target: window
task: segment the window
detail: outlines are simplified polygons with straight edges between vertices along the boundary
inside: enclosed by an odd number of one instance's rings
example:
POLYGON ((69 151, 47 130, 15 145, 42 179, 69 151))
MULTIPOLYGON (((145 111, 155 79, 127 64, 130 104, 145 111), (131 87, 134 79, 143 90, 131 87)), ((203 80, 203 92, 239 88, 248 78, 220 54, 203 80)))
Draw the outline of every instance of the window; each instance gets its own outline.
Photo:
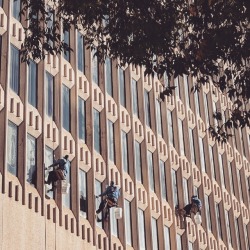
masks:
POLYGON ((214 179, 216 178, 215 171, 214 159, 213 148, 210 144, 209 147, 209 152, 210 164, 211 168, 212 176, 214 179))
POLYGON ((110 58, 106 58, 105 63, 105 77, 106 89, 107 93, 111 96, 113 96, 113 90, 112 73, 112 62, 110 58))
POLYGON ((136 177, 137 181, 142 182, 142 176, 141 161, 141 146, 139 142, 135 141, 134 145, 135 147, 135 163, 136 173, 136 177))
POLYGON ((247 241, 245 241, 246 245, 246 249, 249 249, 249 239, 248 235, 247 226, 245 223, 243 227, 244 227, 245 240, 247 241))
MULTIPOLYGON (((95 181, 95 196, 100 195, 102 192, 102 186, 100 181, 96 180, 95 181)), ((101 199, 96 199, 96 210, 98 209, 101 202, 101 199)), ((97 222, 96 220, 96 224, 97 226, 102 228, 102 222, 97 222)), ((102 213, 99 213, 98 216, 99 219, 102 219, 102 213)))
POLYGON ((179 141, 180 153, 181 155, 185 155, 185 146, 184 141, 183 126, 183 121, 180 119, 178 119, 178 129, 179 141))
POLYGON ((208 103, 207 94, 203 93, 204 101, 205 116, 206 124, 207 122, 207 127, 208 127, 210 123, 209 118, 209 108, 208 103))
POLYGON ((62 109, 63 127, 64 129, 70 132, 70 120, 71 122, 70 113, 70 89, 64 85, 62 85, 62 109))
POLYGON ((153 250, 158 250, 158 237, 157 224, 157 220, 154 218, 151 219, 152 228, 152 232, 153 246, 153 250))
MULTIPOLYGON (((54 149, 52 149, 47 146, 45 146, 45 167, 47 167, 51 165, 52 164, 53 164, 54 157, 53 154, 54 153, 53 150, 54 149)), ((47 181, 48 176, 50 171, 48 170, 46 170, 45 173, 45 178, 47 181)), ((53 192, 48 192, 47 195, 52 198, 53 196, 53 192)), ((52 189, 52 184, 50 185, 46 185, 48 186, 47 190, 52 189)))
POLYGON ((80 169, 79 170, 79 186, 80 204, 80 215, 84 217, 85 218, 87 218, 87 176, 86 172, 80 169))
POLYGON ((129 170, 128 168, 129 164, 128 166, 128 144, 127 133, 123 131, 121 133, 122 139, 121 137, 122 145, 122 163, 123 169, 127 174, 129 170))
POLYGON ((146 250, 145 233, 145 226, 144 211, 140 209, 138 209, 138 225, 139 229, 138 227, 139 233, 138 231, 139 239, 139 250, 146 250))
POLYGON ((185 96, 186 106, 189 107, 190 107, 190 101, 189 86, 188 77, 187 75, 183 75, 183 79, 184 85, 185 96))
POLYGON ((69 63, 70 59, 70 52, 69 48, 70 44, 70 31, 64 27, 63 36, 64 42, 68 48, 69 49, 64 49, 64 55, 65 61, 66 59, 69 63))
POLYGON ((195 151, 194 146, 194 142, 193 129, 191 128, 189 128, 189 142, 191 157, 191 161, 194 163, 196 163, 195 151))
POLYGON ((114 123, 112 121, 108 120, 108 140, 109 156, 109 160, 115 163, 115 146, 114 129, 114 123))
POLYGON ((78 70, 84 73, 85 73, 85 51, 84 38, 82 34, 78 31, 77 34, 77 47, 78 51, 77 58, 77 64, 78 70))
MULTIPOLYGON (((68 193, 63 195, 62 200, 63 198, 63 205, 69 208, 71 208, 71 185, 70 186, 68 193)), ((66 179, 67 183, 71 184, 71 171, 71 167, 69 165, 69 170, 67 174, 66 179)))
POLYGON ((149 151, 147 151, 147 155, 148 167, 149 180, 150 188, 152 191, 155 191, 154 175, 153 159, 153 153, 149 151))
POLYGON ((53 118, 54 114, 54 77, 50 74, 47 71, 45 74, 45 88, 46 88, 45 92, 46 94, 45 99, 45 103, 46 115, 52 118, 53 118))
POLYGON ((181 235, 177 234, 176 237, 176 244, 177 250, 182 250, 182 244, 181 235))
POLYGON ((162 137, 163 136, 162 127, 162 120, 161 109, 161 105, 159 100, 156 100, 156 122, 158 135, 159 133, 162 137))
POLYGON ((229 211, 225 210, 225 217, 226 227, 228 239, 230 246, 232 243, 231 230, 230 226, 229 215, 229 211))
POLYGON ((234 184, 232 170, 232 163, 228 161, 228 168, 229 178, 231 191, 234 195, 235 193, 234 184))
POLYGON ((0 7, 4 6, 3 5, 3 0, 0 0, 0 7))
POLYGON ((30 104, 36 108, 37 106, 37 65, 34 61, 30 60, 29 62, 28 69, 28 100, 29 104, 30 104))
POLYGON ((100 134, 101 130, 100 132, 100 115, 99 111, 98 111, 95 109, 93 109, 94 128, 94 149, 99 153, 101 153, 101 149, 100 134))
POLYGON ((219 235, 222 240, 222 234, 221 221, 220 214, 219 205, 217 202, 215 205, 216 218, 218 230, 219 235))
MULTIPOLYGON (((213 113, 217 112, 216 104, 217 103, 213 101, 212 103, 213 107, 212 105, 213 109, 213 113)), ((216 127, 218 124, 217 120, 214 118, 214 126, 216 127)))
POLYGON ((202 172, 206 172, 206 165, 205 160, 204 145, 203 140, 200 136, 199 138, 199 146, 200 156, 200 160, 201 168, 202 172))
POLYGON ((131 222, 132 224, 131 217, 131 206, 129 201, 125 199, 124 202, 124 212, 125 220, 124 218, 125 223, 126 237, 126 244, 130 245, 131 247, 132 245, 132 231, 131 222))
POLYGON ((20 59, 19 50, 15 47, 12 45, 10 45, 10 63, 11 61, 10 70, 10 88, 17 94, 19 94, 20 82, 20 59))
POLYGON ((168 131, 169 143, 174 146, 174 138, 173 123, 172 113, 171 111, 167 109, 167 113, 168 131))
POLYGON ((165 165, 163 161, 161 159, 159 163, 160 171, 160 179, 161 191, 162 197, 163 199, 167 199, 167 195, 166 182, 165 167, 165 165))
POLYGON ((199 96, 197 89, 194 93, 195 108, 196 113, 200 116, 200 111, 199 96))
POLYGON ((119 90, 120 96, 120 104, 124 107, 126 107, 126 96, 125 81, 125 71, 121 68, 119 66, 118 70, 119 80, 119 88, 120 92, 119 90))
POLYGON ((12 16, 19 21, 20 21, 20 17, 21 5, 21 0, 12 0, 12 16))
POLYGON ((239 193, 241 201, 243 201, 244 203, 243 198, 242 184, 240 170, 237 168, 236 167, 237 175, 238 182, 239 188, 239 193))
POLYGON ((218 153, 218 160, 220 172, 221 183, 223 187, 224 186, 225 188, 225 179, 223 166, 222 155, 218 153))
POLYGON ((132 96, 133 110, 133 114, 137 116, 138 118, 139 116, 138 100, 137 85, 137 80, 136 82, 133 78, 132 80, 132 96))
POLYGON ((150 108, 150 101, 149 92, 146 90, 144 90, 144 104, 146 121, 146 125, 149 127, 151 127, 151 123, 150 108))
POLYGON ((170 250, 171 249, 170 238, 170 231, 168 227, 166 226, 164 226, 164 234, 165 246, 165 250, 170 250))
MULTIPOLYGON (((47 14, 46 18, 47 26, 47 30, 48 34, 52 35, 51 36, 55 35, 53 33, 54 24, 55 14, 53 9, 51 9, 48 5, 47 10, 47 14)), ((53 48, 54 46, 53 41, 49 39, 48 42, 49 45, 53 48)))
POLYGON ((86 115, 85 102, 82 98, 78 97, 78 127, 79 139, 81 139, 85 141, 86 139, 86 115))
POLYGON ((7 146, 7 168, 10 173, 16 176, 17 176, 17 172, 18 148, 18 127, 13 123, 9 121, 8 122, 8 127, 7 146))
POLYGON ((189 200, 188 185, 188 180, 185 178, 183 178, 183 187, 184 201, 185 205, 189 204, 189 200))
POLYGON ((205 207, 206 217, 207 227, 210 232, 212 230, 211 219, 210 205, 209 200, 209 196, 205 194, 205 207))
POLYGON ((27 137, 27 147, 26 152, 27 156, 26 165, 27 166, 26 171, 26 178, 27 182, 35 186, 36 186, 36 182, 37 178, 36 179, 37 173, 37 165, 36 167, 37 162, 36 161, 37 157, 36 155, 37 151, 37 147, 36 138, 28 134, 27 137))
POLYGON ((95 56, 96 50, 94 50, 96 49, 92 50, 91 57, 92 55, 92 82, 98 85, 99 85, 99 72, 98 59, 96 55, 95 56))
POLYGON ((239 226, 239 219, 237 218, 235 218, 235 230, 236 234, 237 244, 238 247, 234 248, 237 249, 242 249, 241 246, 241 240, 239 226))
POLYGON ((176 88, 175 89, 175 93, 176 97, 179 97, 180 99, 180 94, 179 81, 179 77, 175 77, 177 78, 174 78, 174 85, 176 88))
POLYGON ((193 250, 193 243, 189 241, 188 242, 188 250, 193 250))
POLYGON ((172 183, 173 196, 174 206, 178 205, 179 204, 178 199, 178 195, 177 182, 177 178, 176 174, 177 175, 175 170, 173 169, 171 169, 172 183))
POLYGON ((113 207, 110 210, 110 222, 111 230, 111 234, 117 237, 118 237, 118 222, 115 216, 115 209, 117 208, 113 207))

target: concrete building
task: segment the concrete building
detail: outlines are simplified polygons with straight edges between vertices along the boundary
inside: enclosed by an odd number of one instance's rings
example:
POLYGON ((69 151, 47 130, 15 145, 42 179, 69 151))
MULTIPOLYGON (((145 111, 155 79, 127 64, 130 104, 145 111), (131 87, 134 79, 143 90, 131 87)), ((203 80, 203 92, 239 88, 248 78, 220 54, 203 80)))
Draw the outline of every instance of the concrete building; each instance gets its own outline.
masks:
POLYGON ((159 96, 163 82, 144 75, 144 70, 136 66, 119 67, 117 61, 106 60, 105 64, 99 64, 92 52, 84 47, 84 39, 80 31, 71 30, 62 34, 74 51, 61 56, 46 56, 45 61, 31 61, 29 65, 20 62, 19 50, 23 41, 25 20, 20 20, 18 14, 20 7, 20 0, 0 0, 0 49, 1 53, 0 86, 0 132, 0 250, 65 250, 96 249, 119 250, 145 249, 149 250, 182 249, 246 250, 250 248, 249 204, 250 176, 250 129, 246 128, 233 132, 235 136, 224 145, 213 140, 207 130, 209 124, 215 124, 212 114, 216 109, 226 113, 232 105, 231 101, 211 85, 205 85, 199 93, 190 94, 193 80, 189 77, 164 80, 177 87, 174 96, 166 98, 166 102, 159 102, 159 96), (94 197, 102 192, 111 179, 122 188, 118 206, 123 207, 123 219, 116 220, 112 209, 109 222, 96 223, 95 212, 100 201, 94 197), (44 169, 52 163, 55 155, 57 159, 68 154, 72 165, 67 180, 70 184, 69 194, 62 194, 60 182, 54 192, 47 193, 49 187, 43 183, 48 174, 44 169), (187 230, 181 229, 179 220, 175 215, 175 205, 182 207, 190 202, 190 197, 197 193, 203 202, 202 213, 202 225, 196 225, 192 219, 187 219, 187 230))

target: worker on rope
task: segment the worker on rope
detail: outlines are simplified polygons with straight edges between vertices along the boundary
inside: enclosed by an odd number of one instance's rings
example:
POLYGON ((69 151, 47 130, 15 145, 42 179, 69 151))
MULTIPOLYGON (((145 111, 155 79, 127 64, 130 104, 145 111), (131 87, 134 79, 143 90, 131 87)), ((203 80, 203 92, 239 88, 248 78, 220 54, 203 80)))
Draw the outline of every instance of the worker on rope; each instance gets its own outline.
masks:
POLYGON ((55 186, 55 182, 59 180, 65 180, 67 175, 69 171, 70 165, 70 161, 68 160, 69 156, 67 155, 66 154, 63 158, 59 159, 53 163, 53 164, 46 168, 44 169, 47 170, 52 167, 56 167, 55 169, 49 172, 49 175, 47 181, 45 181, 45 185, 46 184, 50 185, 52 183, 53 186, 52 189, 51 189, 46 192, 52 191, 55 186))
POLYGON ((178 206, 177 205, 175 211, 177 216, 180 216, 181 220, 184 221, 185 227, 186 225, 186 217, 191 217, 192 212, 195 216, 198 212, 200 213, 201 211, 202 203, 200 199, 199 199, 197 195, 195 195, 191 197, 191 203, 186 205, 185 207, 181 209, 180 210, 178 206))
MULTIPOLYGON (((119 188, 118 187, 114 185, 114 181, 111 181, 110 183, 110 187, 109 185, 104 192, 97 196, 96 197, 96 198, 106 196, 106 198, 102 200, 99 206, 98 210, 96 210, 96 214, 98 214, 104 210, 105 207, 106 209, 106 213, 105 211, 104 218, 102 219, 106 220, 108 217, 109 213, 109 209, 112 207, 116 207, 117 205, 118 198, 120 194, 119 188)), ((98 218, 97 221, 99 222, 103 220, 98 218)))

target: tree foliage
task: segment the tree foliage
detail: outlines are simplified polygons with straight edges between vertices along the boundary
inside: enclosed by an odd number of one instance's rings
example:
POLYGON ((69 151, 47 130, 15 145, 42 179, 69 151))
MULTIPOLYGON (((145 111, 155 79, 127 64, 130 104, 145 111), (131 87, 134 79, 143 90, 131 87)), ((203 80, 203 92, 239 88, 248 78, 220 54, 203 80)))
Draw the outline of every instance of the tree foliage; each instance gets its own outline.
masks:
MULTIPOLYGON (((196 0, 190 4, 185 0, 135 0, 131 1, 125 0, 50 0, 51 5, 56 9, 54 22, 52 26, 52 10, 44 4, 44 0, 23 0, 23 7, 22 14, 26 16, 29 21, 26 31, 26 37, 22 50, 23 60, 27 60, 31 57, 43 59, 47 53, 56 54, 70 49, 60 36, 60 27, 66 29, 73 27, 83 30, 86 44, 92 49, 96 48, 96 55, 103 61, 107 55, 111 58, 119 58, 121 64, 130 63, 146 67, 146 74, 156 74, 161 77, 165 74, 169 77, 176 77, 185 74, 193 76, 195 80, 194 90, 199 90, 202 85, 206 83, 213 84, 230 98, 234 104, 225 124, 216 128, 210 128, 211 133, 219 140, 226 140, 229 134, 225 132, 232 127, 239 127, 250 126, 250 112, 249 108, 250 88, 250 26, 249 22, 250 12, 250 0, 196 0)), ((161 98, 172 93, 172 87, 166 85, 161 98)))

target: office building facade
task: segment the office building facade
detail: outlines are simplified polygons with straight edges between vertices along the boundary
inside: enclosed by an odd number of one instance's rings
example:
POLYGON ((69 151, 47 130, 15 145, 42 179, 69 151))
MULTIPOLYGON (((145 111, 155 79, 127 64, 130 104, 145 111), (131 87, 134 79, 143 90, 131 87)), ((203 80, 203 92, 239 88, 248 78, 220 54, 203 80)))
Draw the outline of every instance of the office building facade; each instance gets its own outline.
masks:
MULTIPOLYGON (((0 78, 0 140, 2 144, 0 148, 0 214, 0 249, 7 250, 57 249, 62 250, 73 249, 142 250, 221 249, 249 249, 250 245, 249 207, 250 173, 250 128, 231 131, 235 135, 224 144, 215 141, 208 132, 209 125, 216 125, 218 121, 213 119, 213 112, 219 111, 228 116, 228 110, 233 107, 231 101, 212 85, 204 85, 200 92, 190 93, 195 80, 187 76, 171 79, 163 78, 162 80, 144 75, 144 69, 133 65, 120 66, 118 61, 107 58, 105 63, 99 63, 93 52, 86 48, 84 42, 84 34, 79 30, 62 31, 63 40, 74 50, 57 56, 47 55, 43 61, 32 61, 21 64, 20 51, 24 36, 25 18, 19 16, 20 0, 0 0, 0 49, 1 53, 0 78), (112 179, 122 192, 118 204, 123 210, 123 219, 116 220, 113 208, 108 221, 97 223, 95 212, 100 202, 95 196, 103 192, 112 179), (43 183, 49 174, 45 168, 64 155, 69 155, 71 166, 67 179, 70 186, 68 194, 62 194, 60 182, 53 192, 47 192, 51 187, 43 183), (184 207, 196 193, 203 202, 201 214, 203 223, 197 226, 192 218, 188 218, 186 230, 181 228, 179 219, 175 215, 175 206, 184 207), (158 98, 165 84, 176 85, 175 93, 163 102, 158 98)), ((48 1, 49 14, 53 23, 54 12, 48 1)))

